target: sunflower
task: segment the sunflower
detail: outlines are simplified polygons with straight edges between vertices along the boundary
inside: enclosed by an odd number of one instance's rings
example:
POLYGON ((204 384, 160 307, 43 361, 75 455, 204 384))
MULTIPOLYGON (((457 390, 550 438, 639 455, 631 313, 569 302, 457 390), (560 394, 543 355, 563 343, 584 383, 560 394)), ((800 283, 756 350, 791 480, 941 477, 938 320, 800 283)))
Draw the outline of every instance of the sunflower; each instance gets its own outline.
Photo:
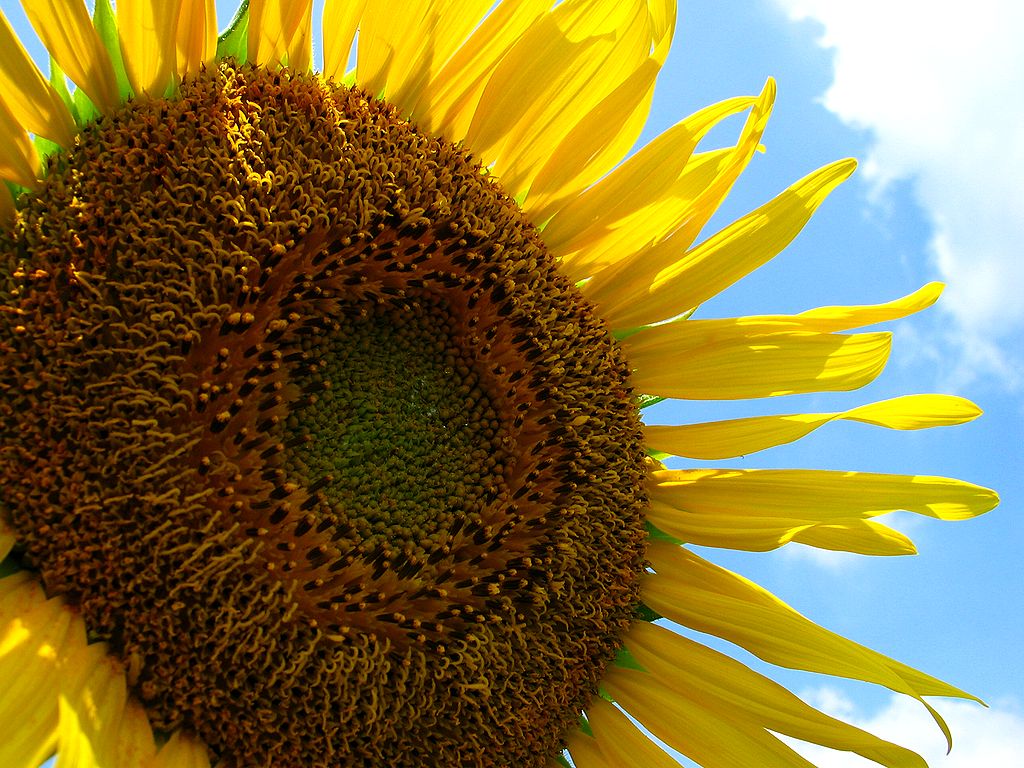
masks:
POLYGON ((772 415, 688 425, 645 425, 640 411, 661 399, 724 400, 855 389, 879 375, 890 349, 886 332, 846 332, 915 313, 938 299, 936 283, 888 303, 729 319, 692 319, 695 308, 781 251, 855 164, 845 159, 811 173, 759 209, 701 241, 700 232, 760 145, 776 89, 727 101, 686 118, 631 156, 674 32, 675 6, 667 0, 325 1, 322 72, 312 73, 312 2, 250 0, 219 37, 212 0, 96 0, 92 17, 82 0, 30 0, 23 8, 52 58, 50 78, 40 74, 3 16, 0 22, 0 549, 0 765, 34 767, 55 753, 61 765, 145 768, 337 766, 675 766, 650 734, 704 766, 808 766, 777 734, 858 753, 885 766, 924 766, 919 756, 817 711, 766 677, 678 631, 680 626, 725 639, 776 665, 868 681, 923 701, 925 696, 972 696, 818 626, 755 584, 696 555, 686 544, 765 552, 792 542, 877 556, 913 553, 909 539, 874 518, 898 509, 953 521, 994 507, 992 491, 949 478, 798 470, 666 469, 666 457, 723 460, 795 440, 837 418, 904 430, 967 422, 979 409, 952 395, 912 395, 832 413, 772 415), (725 117, 747 114, 736 145, 700 152, 697 144, 725 117))

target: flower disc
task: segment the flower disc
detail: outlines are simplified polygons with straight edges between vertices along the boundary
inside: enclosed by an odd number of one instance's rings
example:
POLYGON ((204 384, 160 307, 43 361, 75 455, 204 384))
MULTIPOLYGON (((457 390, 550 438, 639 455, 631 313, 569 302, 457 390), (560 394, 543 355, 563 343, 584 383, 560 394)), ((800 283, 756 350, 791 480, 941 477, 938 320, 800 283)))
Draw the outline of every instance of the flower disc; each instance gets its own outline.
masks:
POLYGON ((517 207, 462 148, 419 132, 385 103, 309 76, 222 65, 185 82, 174 100, 138 99, 87 127, 23 210, 15 231, 0 238, 0 498, 18 535, 17 561, 82 612, 92 639, 109 641, 157 729, 190 728, 226 766, 451 765, 540 766, 557 753, 633 618, 644 557, 642 436, 624 362, 606 327, 557 266, 517 207))

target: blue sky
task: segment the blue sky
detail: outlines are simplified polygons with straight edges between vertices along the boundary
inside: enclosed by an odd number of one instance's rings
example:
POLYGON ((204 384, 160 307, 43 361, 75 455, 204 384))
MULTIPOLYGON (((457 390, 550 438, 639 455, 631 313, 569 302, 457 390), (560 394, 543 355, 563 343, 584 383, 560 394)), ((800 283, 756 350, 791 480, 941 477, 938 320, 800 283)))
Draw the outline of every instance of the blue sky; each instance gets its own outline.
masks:
MULTIPOLYGON (((1024 239, 1024 153, 1015 142, 1024 118, 1015 90, 1024 79, 1024 60, 1010 34, 1024 27, 1024 13, 1009 0, 975 0, 967 10, 930 6, 926 17, 908 0, 848 4, 809 0, 753 0, 747 3, 683 0, 675 44, 659 84, 645 141, 700 107, 731 96, 757 93, 769 75, 778 81, 779 98, 764 140, 767 153, 757 156, 710 228, 721 225, 756 207, 811 170, 840 157, 855 156, 863 162, 857 175, 832 195, 800 237, 778 259, 701 308, 704 317, 797 311, 826 304, 883 302, 938 278, 950 283, 943 301, 923 315, 895 324, 894 356, 880 379, 860 392, 788 398, 774 402, 664 406, 649 421, 699 420, 768 412, 831 411, 910 392, 947 392, 973 398, 987 413, 968 426, 902 434, 844 422, 831 424, 797 444, 772 449, 726 466, 827 468, 957 476, 1001 491, 1003 505, 979 520, 948 524, 896 515, 895 525, 914 537, 921 554, 907 558, 872 559, 819 553, 795 544, 771 554, 702 553, 758 582, 824 625, 974 692, 992 706, 936 702, 954 728, 955 748, 946 758, 943 739, 920 707, 866 687, 773 669, 770 673, 816 704, 919 749, 935 768, 1013 768, 1024 748, 1024 667, 1017 654, 1024 627, 1024 578, 1018 557, 1024 540, 1022 466, 1024 355, 1014 342, 1024 329, 1024 288, 1018 251, 1024 239)), ((822 768, 853 768, 867 761, 810 750, 822 768)), ((2 0, 3 9, 23 37, 29 37, 17 2, 2 0)), ((732 122, 708 141, 725 143, 740 125, 732 122)), ((223 25, 235 3, 218 2, 223 25)))

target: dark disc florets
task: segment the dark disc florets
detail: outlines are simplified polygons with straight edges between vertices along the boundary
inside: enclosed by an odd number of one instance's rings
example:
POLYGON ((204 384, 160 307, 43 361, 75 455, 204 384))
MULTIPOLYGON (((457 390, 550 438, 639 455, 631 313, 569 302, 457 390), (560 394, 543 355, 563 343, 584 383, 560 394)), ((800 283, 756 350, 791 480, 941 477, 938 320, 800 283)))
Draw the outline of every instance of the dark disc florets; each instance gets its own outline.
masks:
POLYGON ((173 100, 137 100, 86 128, 75 147, 54 162, 43 190, 24 203, 15 231, 0 236, 0 499, 18 535, 17 561, 82 612, 92 639, 109 641, 157 729, 192 729, 227 766, 540 766, 561 747, 632 619, 644 559, 642 438, 623 359, 600 319, 565 278, 517 207, 461 147, 420 133, 387 104, 309 76, 222 65, 186 82, 173 100))

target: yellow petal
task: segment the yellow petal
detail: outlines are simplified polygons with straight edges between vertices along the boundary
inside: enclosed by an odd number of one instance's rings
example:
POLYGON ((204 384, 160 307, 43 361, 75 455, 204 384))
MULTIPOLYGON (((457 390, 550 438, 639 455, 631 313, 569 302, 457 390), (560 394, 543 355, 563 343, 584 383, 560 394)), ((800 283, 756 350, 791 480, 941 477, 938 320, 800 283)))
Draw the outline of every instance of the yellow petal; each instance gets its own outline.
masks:
POLYGON ((912 430, 966 423, 980 416, 981 410, 969 400, 949 395, 910 395, 856 407, 843 412, 763 416, 678 426, 649 425, 644 428, 646 444, 652 449, 682 457, 706 460, 737 457, 798 440, 826 423, 836 420, 856 421, 897 430, 912 430))
POLYGON ((617 86, 585 113, 578 116, 577 122, 548 154, 532 182, 522 208, 534 222, 545 222, 568 201, 603 177, 622 160, 636 141, 646 121, 654 91, 655 81, 667 56, 675 28, 675 3, 665 4, 650 4, 652 32, 651 54, 617 86))
POLYGON ((648 143, 608 175, 561 208, 544 227, 545 242, 557 255, 566 255, 594 246, 611 231, 622 228, 622 223, 646 207, 673 196, 673 190, 683 176, 698 144, 708 131, 724 119, 752 106, 756 100, 746 97, 727 100, 708 107, 686 118, 648 143))
MULTIPOLYGON (((644 622, 637 622, 626 635, 625 644, 634 658, 647 671, 615 670, 615 677, 632 679, 638 686, 656 688, 663 687, 724 720, 746 730, 760 731, 767 730, 839 750, 851 751, 886 766, 925 766, 924 761, 916 754, 822 713, 807 704, 777 683, 757 673, 738 661, 665 628, 644 622)), ((666 711, 658 720, 670 730, 678 719, 666 711)))
POLYGON ((38 186, 37 173, 39 160, 33 143, 0 94, 0 183, 5 179, 35 190, 38 186))
POLYGON ((625 339, 622 346, 634 370, 632 382, 636 390, 647 394, 678 398, 727 400, 812 392, 852 390, 869 383, 882 371, 889 355, 891 338, 887 332, 846 335, 808 332, 772 331, 770 326, 750 326, 739 320, 684 321, 645 329, 625 339))
MULTIPOLYGON (((36 768, 52 753, 56 740, 57 718, 57 690, 62 673, 59 663, 75 634, 75 621, 81 622, 57 600, 47 600, 39 583, 23 571, 0 579, 0 680, 4 681, 0 689, 0 764, 8 768, 36 768)), ((79 627, 83 645, 84 630, 79 627)))
POLYGON ((26 15, 47 49, 70 79, 80 87, 101 112, 110 112, 120 104, 116 77, 107 52, 94 28, 83 0, 21 0, 26 15))
POLYGON ((417 102, 409 111, 425 131, 456 141, 464 141, 484 89, 498 64, 518 41, 549 9, 551 0, 504 0, 492 10, 457 49, 435 77, 424 85, 417 102))
POLYGON ((595 739, 579 730, 575 730, 568 738, 568 748, 575 768, 619 768, 615 764, 609 763, 601 751, 595 739))
POLYGON ((311 28, 312 0, 250 0, 248 32, 248 62, 270 66, 284 65, 301 71, 308 71, 311 63, 311 50, 312 32, 311 28))
POLYGON ((366 6, 366 0, 325 0, 322 20, 324 65, 323 72, 325 77, 341 81, 346 73, 350 52, 357 28, 366 6))
POLYGON ((732 768, 736 766, 756 766, 760 768, 815 768, 778 739, 762 731, 741 727, 718 716, 703 702, 696 702, 663 685, 646 685, 651 676, 637 674, 612 666, 602 680, 602 686, 626 711, 666 744, 691 758, 704 768, 732 768))
MULTIPOLYGON (((757 149, 772 108, 775 92, 774 82, 769 80, 762 93, 754 103, 736 147, 693 155, 690 141, 680 146, 678 156, 671 141, 656 140, 558 213, 545 228, 545 239, 554 254, 562 258, 563 269, 576 281, 592 276, 599 281, 630 279, 633 266, 651 257, 652 251, 659 248, 676 255, 686 250, 718 207, 757 149)), ((719 105, 719 119, 734 110, 742 102, 734 100, 719 105)), ((715 112, 706 110, 694 117, 700 120, 715 116, 715 112)), ((703 131, 692 138, 699 139, 711 124, 698 124, 703 131)))
POLYGON ((911 554, 915 549, 906 537, 881 525, 866 525, 856 522, 901 509, 948 520, 966 519, 989 510, 999 501, 994 493, 985 488, 945 478, 802 470, 666 470, 653 472, 647 488, 651 499, 647 518, 661 531, 687 543, 752 551, 767 551, 794 540, 810 545, 865 554, 911 554))
POLYGON ((597 281, 587 289, 587 296, 602 307, 602 314, 614 328, 633 328, 671 318, 693 308, 712 297, 776 256, 793 240, 827 196, 853 173, 857 163, 852 160, 843 160, 820 169, 801 180, 767 204, 736 221, 689 251, 667 254, 671 262, 657 258, 637 259, 629 282, 618 280, 597 281))
POLYGON ((77 131, 73 120, 67 108, 54 89, 37 68, 12 30, 5 16, 0 11, 0 93, 14 117, 26 131, 46 138, 64 147, 70 146, 77 131))
POLYGON ((649 490, 652 499, 698 514, 728 515, 735 513, 744 514, 755 508, 759 514, 800 517, 818 521, 855 516, 870 517, 894 511, 903 510, 948 521, 969 519, 992 509, 998 502, 998 496, 989 489, 951 478, 821 470, 663 470, 652 472, 649 490))
MULTIPOLYGON (((552 146, 557 146, 576 124, 579 115, 586 114, 627 78, 650 54, 653 30, 647 0, 581 2, 577 0, 566 0, 528 30, 494 70, 482 95, 465 143, 497 173, 505 190, 516 199, 523 199, 552 146)), ((658 5, 666 0, 651 0, 658 5)))
POLYGON ((121 43, 121 49, 128 78, 136 94, 144 93, 158 97, 162 96, 169 84, 177 65, 178 20, 181 13, 181 0, 117 0, 117 25, 121 43))
POLYGON ((823 549, 875 556, 897 556, 915 554, 917 550, 912 541, 902 533, 875 521, 855 518, 837 520, 793 531, 792 541, 823 549))
POLYGON ((812 622, 770 593, 747 579, 707 562, 682 547, 651 541, 647 555, 657 573, 643 578, 642 591, 644 603, 663 616, 690 628, 718 636, 742 647, 764 660, 785 667, 860 680, 913 696, 924 704, 950 741, 949 731, 943 720, 921 697, 933 695, 978 699, 963 691, 838 635, 812 622))
POLYGON ((169 739, 160 749, 158 753, 147 762, 142 764, 143 768, 210 768, 210 762, 206 747, 199 741, 178 731, 171 735, 169 739))
POLYGON ((217 37, 216 0, 180 0, 180 11, 177 23, 176 48, 176 71, 179 78, 189 73, 198 73, 203 65, 208 65, 213 62, 216 53, 217 37))
POLYGON ((51 753, 55 742, 57 670, 52 658, 54 645, 59 648, 66 633, 70 616, 58 606, 48 605, 40 589, 11 589, 12 585, 23 588, 25 582, 16 575, 0 579, 0 677, 4 682, 0 697, 0 757, 3 765, 13 768, 35 768, 51 753))
POLYGON ((136 768, 153 759, 156 751, 153 735, 146 716, 140 705, 128 699, 124 671, 120 664, 108 655, 105 644, 99 643, 82 648, 75 660, 83 672, 80 679, 61 683, 59 694, 58 768, 136 768))
POLYGON ((762 321, 776 321, 797 322, 801 328, 826 332, 839 331, 862 327, 905 317, 920 311, 933 305, 941 295, 944 285, 938 282, 931 282, 912 293, 890 302, 876 305, 842 306, 834 306, 812 309, 791 317, 781 316, 768 316, 761 318, 750 318, 762 321))
MULTIPOLYGON (((587 709, 587 716, 597 745, 607 764, 616 768, 678 768, 678 763, 636 728, 616 707, 599 697, 595 697, 587 709)), ((572 753, 575 759, 577 753, 572 753)))
POLYGON ((412 114, 422 95, 459 46, 480 22, 494 3, 487 0, 408 0, 402 4, 400 13, 387 3, 369 3, 363 13, 358 48, 357 82, 374 94, 381 94, 407 114, 412 114))

